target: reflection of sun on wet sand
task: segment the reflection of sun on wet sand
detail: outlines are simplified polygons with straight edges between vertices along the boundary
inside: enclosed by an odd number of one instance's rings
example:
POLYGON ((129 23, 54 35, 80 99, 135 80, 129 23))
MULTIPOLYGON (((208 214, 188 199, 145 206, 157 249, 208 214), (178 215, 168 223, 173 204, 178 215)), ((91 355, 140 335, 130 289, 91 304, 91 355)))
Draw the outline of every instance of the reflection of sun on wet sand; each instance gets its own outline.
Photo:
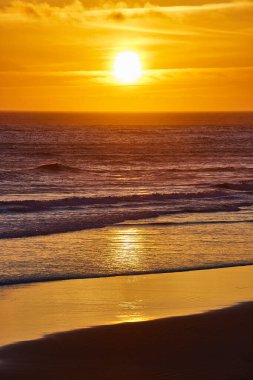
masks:
POLYGON ((76 331, 49 336, 43 339, 7 347, 1 351, 0 357, 4 364, 0 367, 0 373, 5 380, 25 380, 40 379, 47 380, 108 379, 112 380, 127 379, 146 379, 200 380, 234 379, 249 380, 253 378, 253 331, 252 326, 253 304, 249 303, 227 309, 191 316, 102 327, 76 331))
MULTIPOLYGON (((253 376, 253 331, 252 327, 253 307, 252 299, 253 291, 252 275, 253 266, 157 275, 119 277, 102 279, 79 280, 12 287, 6 288, 0 303, 0 322, 5 343, 22 340, 22 330, 28 333, 23 339, 38 337, 44 332, 74 330, 69 332, 52 334, 40 339, 2 347, 0 351, 0 378, 6 380, 76 380, 83 379, 92 380, 147 379, 190 380, 251 380, 253 376), (79 329, 91 325, 95 328, 79 329), (131 322, 133 323, 114 324, 118 322, 131 322), (241 302, 242 304, 226 308, 241 302)), ((125 244, 131 244, 131 238, 125 244)))
POLYGON ((118 277, 78 280, 60 281, 4 287, 0 288, 0 324, 1 328, 0 345, 5 345, 14 342, 39 338, 46 334, 83 328, 120 323, 141 321, 194 314, 222 308, 242 302, 252 301, 253 289, 253 266, 238 267, 177 273, 118 277))

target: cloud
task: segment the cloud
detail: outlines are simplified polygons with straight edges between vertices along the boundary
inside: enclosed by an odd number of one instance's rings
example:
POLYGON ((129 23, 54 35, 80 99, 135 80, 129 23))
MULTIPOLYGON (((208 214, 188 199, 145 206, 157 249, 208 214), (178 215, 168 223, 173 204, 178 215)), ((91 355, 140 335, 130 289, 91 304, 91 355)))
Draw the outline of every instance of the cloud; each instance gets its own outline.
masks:
POLYGON ((111 19, 118 22, 121 22, 126 20, 126 18, 123 12, 119 11, 112 11, 114 12, 110 12, 108 16, 108 19, 111 19))
POLYGON ((189 104, 189 109, 200 109, 199 101, 203 99, 202 109, 210 108, 215 109, 223 108, 232 109, 252 107, 253 68, 251 67, 253 60, 252 46, 253 42, 253 2, 248 0, 234 1, 218 0, 153 0, 149 3, 144 0, 139 0, 139 5, 133 0, 122 2, 95 0, 0 0, 0 48, 1 52, 0 71, 1 101, 1 107, 16 109, 78 109, 97 110, 99 99, 103 98, 101 108, 111 110, 118 106, 122 108, 136 109, 136 97, 129 95, 131 90, 115 82, 112 71, 115 55, 122 50, 134 49, 139 53, 143 64, 144 75, 136 87, 138 98, 142 96, 142 109, 168 109, 168 104, 174 109, 181 109, 183 104, 189 104), (158 95, 157 102, 153 97, 158 95))
POLYGON ((222 36, 239 34, 253 36, 253 31, 252 23, 253 15, 253 1, 247 0, 240 0, 228 2, 215 2, 202 5, 194 5, 160 6, 147 2, 143 2, 141 7, 138 3, 134 6, 130 6, 125 2, 103 2, 103 5, 91 7, 79 0, 71 0, 63 5, 52 4, 49 0, 42 2, 32 2, 29 0, 10 0, 9 4, 0 8, 0 21, 2 29, 5 25, 11 24, 14 25, 27 25, 32 24, 36 26, 42 25, 56 27, 60 24, 60 28, 70 29, 72 27, 97 30, 105 29, 117 30, 123 32, 137 33, 140 35, 160 35, 167 39, 171 36, 173 39, 192 38, 200 37, 205 38, 212 34, 222 36))
POLYGON ((253 6, 253 2, 248 0, 214 3, 209 3, 202 5, 159 6, 148 2, 141 7, 137 5, 133 7, 129 7, 126 2, 104 3, 103 7, 87 7, 79 0, 74 1, 61 6, 53 5, 48 2, 38 3, 34 3, 27 0, 13 0, 7 5, 0 8, 0 17, 6 21, 27 21, 35 19, 47 20, 70 21, 82 23, 85 21, 90 21, 98 19, 109 20, 120 22, 133 19, 154 18, 178 18, 193 16, 202 13, 233 13, 242 10, 252 10, 253 6))
MULTIPOLYGON (((206 82, 210 82, 209 85, 214 80, 217 85, 217 78, 220 83, 222 82, 226 84, 232 80, 234 82, 235 80, 241 83, 250 79, 253 83, 253 66, 249 66, 247 67, 217 67, 195 68, 156 69, 148 70, 144 70, 143 76, 140 85, 152 84, 157 83, 160 87, 164 82, 165 86, 169 82, 176 82, 178 87, 180 84, 185 86, 187 84, 201 86, 201 83, 206 82)), ((10 78, 11 78, 14 86, 20 85, 26 87, 28 81, 33 82, 37 87, 42 86, 55 85, 74 86, 83 84, 82 81, 85 81, 86 85, 90 82, 110 85, 114 84, 112 71, 108 70, 89 70, 38 72, 35 71, 25 72, 17 70, 10 72, 1 70, 0 73, 1 83, 1 87, 5 87, 7 82, 10 87, 10 78)))
MULTIPOLYGON (((8 66, 9 57, 25 71, 35 70, 48 72, 55 69, 60 71, 81 69, 98 71, 112 66, 113 58, 117 51, 125 49, 135 49, 143 55, 143 67, 157 69, 166 68, 209 67, 250 66, 252 59, 253 29, 252 25, 253 13, 253 1, 239 1, 224 3, 210 3, 205 5, 161 7, 147 2, 143 6, 129 7, 125 2, 107 3, 100 7, 89 7, 79 0, 69 2, 61 6, 51 4, 47 1, 43 2, 23 0, 14 0, 0 10, 1 47, 2 59, 0 63, 0 70, 8 66)), ((152 75, 156 75, 153 70, 152 75)))

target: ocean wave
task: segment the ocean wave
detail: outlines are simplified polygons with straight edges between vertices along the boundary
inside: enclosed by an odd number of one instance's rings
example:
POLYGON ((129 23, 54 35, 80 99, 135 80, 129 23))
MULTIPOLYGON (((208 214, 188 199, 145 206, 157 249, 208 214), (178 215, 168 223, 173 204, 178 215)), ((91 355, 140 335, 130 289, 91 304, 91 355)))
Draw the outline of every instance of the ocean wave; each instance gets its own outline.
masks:
POLYGON ((190 213, 236 212, 240 211, 242 207, 248 207, 253 205, 253 200, 250 196, 244 197, 239 197, 234 194, 226 191, 216 190, 193 193, 172 193, 164 194, 160 193, 142 194, 137 194, 121 196, 89 197, 75 197, 55 199, 39 200, 28 200, 0 201, 0 215, 2 222, 0 229, 0 239, 8 239, 47 235, 71 232, 89 229, 101 228, 129 221, 154 218, 161 216, 190 213))
POLYGON ((138 271, 130 271, 119 273, 101 273, 95 274, 73 275, 64 275, 46 276, 36 277, 31 276, 27 277, 11 278, 3 280, 0 279, 0 286, 4 286, 17 285, 37 283, 59 281, 88 279, 97 278, 102 278, 123 277, 131 276, 163 274, 176 273, 206 270, 219 269, 233 267, 240 267, 249 266, 253 265, 252 261, 247 262, 232 263, 223 263, 208 265, 198 265, 190 267, 183 267, 163 269, 138 271))
POLYGON ((217 198, 228 197, 227 193, 223 191, 211 190, 209 191, 179 193, 160 193, 138 194, 119 196, 89 197, 70 197, 57 199, 39 200, 28 200, 0 201, 0 212, 10 211, 17 212, 27 212, 46 211, 53 210, 57 208, 74 207, 97 205, 115 205, 129 203, 127 204, 139 203, 143 204, 149 202, 156 202, 154 203, 165 202, 171 200, 187 200, 194 199, 217 198))
POLYGON ((38 166, 38 167, 31 169, 34 171, 46 172, 53 173, 63 172, 67 172, 71 171, 72 172, 80 172, 81 170, 81 169, 74 167, 55 162, 56 163, 43 164, 38 166))
POLYGON ((34 174, 43 175, 71 173, 78 173, 82 171, 83 170, 79 168, 66 165, 56 162, 52 163, 49 163, 36 166, 36 167, 20 169, 8 170, 0 170, 0 180, 6 180, 17 177, 19 178, 21 176, 34 174))
POLYGON ((227 183, 227 182, 216 184, 214 187, 221 189, 232 190, 240 191, 245 192, 253 192, 253 185, 252 181, 248 182, 231 183, 227 183))
MULTIPOLYGON (((253 168, 252 166, 246 167, 248 166, 204 166, 200 168, 188 169, 187 170, 187 171, 194 172, 201 172, 205 173, 208 172, 224 172, 226 171, 231 172, 244 171, 253 173, 253 168)), ((186 170, 184 169, 176 169, 179 171, 186 170)))
MULTIPOLYGON (((9 170, 0 169, 0 179, 7 179, 12 176, 16 176, 30 174, 46 175, 50 174, 79 173, 83 172, 98 173, 104 173, 108 172, 113 171, 113 167, 109 168, 89 167, 90 168, 81 167, 77 167, 60 163, 61 162, 46 162, 46 163, 39 165, 35 167, 19 169, 9 170)), ((179 167, 167 167, 163 172, 176 174, 177 173, 194 174, 222 172, 244 172, 253 173, 253 167, 241 166, 228 166, 204 166, 199 168, 179 167)), ((145 170, 143 167, 139 168, 137 167, 132 170, 141 171, 145 170)), ((116 164, 115 170, 120 171, 116 164)), ((124 172, 124 167, 123 166, 120 170, 124 172)), ((126 168, 125 170, 129 172, 129 168, 126 168)))
POLYGON ((42 223, 36 223, 33 218, 24 222, 24 218, 22 217, 19 224, 18 222, 14 228, 14 223, 11 228, 0 230, 0 239, 5 239, 26 238, 34 236, 42 236, 63 233, 79 231, 90 229, 98 229, 117 225, 124 222, 145 219, 158 218, 156 217, 171 215, 189 213, 202 213, 225 212, 236 212, 240 211, 242 206, 251 206, 253 202, 243 202, 245 203, 233 204, 217 204, 202 206, 204 205, 189 206, 184 208, 180 207, 178 209, 172 208, 162 208, 154 210, 140 209, 135 210, 127 209, 121 209, 109 214, 106 209, 106 211, 99 214, 89 212, 86 214, 80 213, 75 215, 72 213, 64 216, 60 215, 56 218, 52 220, 48 219, 46 223, 42 221, 42 223))

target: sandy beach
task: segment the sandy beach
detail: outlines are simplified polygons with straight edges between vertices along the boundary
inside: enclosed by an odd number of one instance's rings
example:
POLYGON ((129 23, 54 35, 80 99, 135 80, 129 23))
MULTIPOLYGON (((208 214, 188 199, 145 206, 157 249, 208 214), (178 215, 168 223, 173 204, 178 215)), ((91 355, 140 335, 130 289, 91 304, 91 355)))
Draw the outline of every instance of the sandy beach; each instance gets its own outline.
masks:
POLYGON ((42 339, 8 346, 1 349, 0 356, 1 365, 0 370, 1 379, 8 380, 77 380, 82 379, 95 380, 138 379, 203 380, 251 380, 253 376, 253 331, 252 327, 253 309, 253 303, 246 303, 234 307, 192 316, 177 317, 153 321, 129 323, 81 330, 48 336, 42 339))
POLYGON ((129 322, 136 322, 195 314, 223 308, 243 302, 253 301, 253 266, 236 267, 162 274, 131 276, 61 281, 0 287, 0 324, 1 328, 0 345, 5 345, 21 341, 38 339, 45 335, 85 328, 129 322))
POLYGON ((240 267, 178 273, 70 281, 9 287, 2 290, 1 305, 0 321, 2 328, 2 346, 0 350, 0 378, 6 380, 43 380, 152 379, 179 380, 183 379, 238 380, 251 380, 253 376, 253 331, 252 327, 253 309, 253 301, 252 266, 240 267), (21 330, 26 331, 26 335, 19 334, 21 330), (15 343, 23 337, 26 341, 15 343))

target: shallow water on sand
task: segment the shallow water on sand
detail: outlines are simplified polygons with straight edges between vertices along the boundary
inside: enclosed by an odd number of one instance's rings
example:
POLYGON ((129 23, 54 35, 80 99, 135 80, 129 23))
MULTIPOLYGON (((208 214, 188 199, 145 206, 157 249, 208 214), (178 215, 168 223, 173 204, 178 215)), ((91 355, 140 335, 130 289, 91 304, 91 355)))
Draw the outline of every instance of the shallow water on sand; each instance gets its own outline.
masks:
POLYGON ((252 236, 253 232, 252 209, 244 209, 236 213, 218 213, 182 214, 166 217, 161 217, 136 221, 130 221, 110 227, 68 233, 17 239, 7 239, 0 240, 0 281, 1 285, 62 279, 112 276, 126 274, 170 272, 196 269, 201 268, 211 268, 240 265, 253 263, 253 243, 252 236))

